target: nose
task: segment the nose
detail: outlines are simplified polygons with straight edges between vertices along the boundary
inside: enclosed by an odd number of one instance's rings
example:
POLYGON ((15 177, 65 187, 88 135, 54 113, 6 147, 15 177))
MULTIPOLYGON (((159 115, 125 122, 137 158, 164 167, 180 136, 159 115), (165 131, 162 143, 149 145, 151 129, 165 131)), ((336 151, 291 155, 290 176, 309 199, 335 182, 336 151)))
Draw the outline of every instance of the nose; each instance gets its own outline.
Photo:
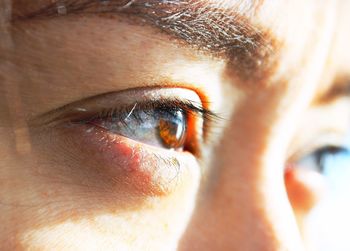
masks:
MULTIPOLYGON (((225 137, 220 143, 210 166, 208 173, 204 174, 203 185, 198 195, 197 206, 179 247, 180 251, 189 250, 215 250, 224 251, 229 250, 252 251, 292 251, 303 250, 302 243, 295 217, 285 187, 283 161, 278 145, 274 144, 274 137, 280 137, 271 133, 271 127, 246 121, 243 116, 241 121, 239 118, 232 122, 225 133, 225 137)), ((261 117, 262 121, 266 121, 261 117)))

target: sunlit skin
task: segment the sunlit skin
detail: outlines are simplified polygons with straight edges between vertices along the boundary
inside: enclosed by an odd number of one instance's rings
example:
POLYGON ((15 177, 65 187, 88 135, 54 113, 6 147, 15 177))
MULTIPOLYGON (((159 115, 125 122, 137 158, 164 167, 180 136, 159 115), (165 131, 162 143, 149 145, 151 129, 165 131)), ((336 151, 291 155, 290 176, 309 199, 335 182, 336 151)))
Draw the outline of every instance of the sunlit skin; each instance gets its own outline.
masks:
MULTIPOLYGON (((235 250, 250 251, 315 250, 304 234, 304 220, 326 192, 327 185, 321 173, 295 167, 295 163, 321 139, 330 144, 341 140, 347 133, 350 123, 349 99, 343 92, 334 91, 345 85, 343 80, 350 74, 350 55, 346 46, 350 42, 346 9, 350 10, 343 1, 261 1, 253 11, 245 8, 250 1, 222 0, 211 0, 210 4, 218 4, 222 11, 237 13, 265 32, 263 38, 270 42, 273 53, 261 61, 270 67, 252 65, 250 69, 237 69, 238 63, 193 46, 149 24, 142 25, 127 16, 107 14, 77 14, 6 21, 6 13, 0 10, 3 22, 0 27, 0 169, 0 250, 202 250, 235 250), (78 124, 71 125, 57 119, 68 115, 67 110, 55 110, 66 105, 80 115, 86 112, 95 112, 105 106, 137 102, 148 97, 155 99, 167 88, 179 88, 184 91, 174 91, 175 98, 195 100, 220 116, 202 127, 191 117, 185 151, 162 148, 122 136, 107 133, 105 129, 78 124), (332 143, 328 142, 328 131, 332 131, 332 143), (150 90, 143 95, 143 89, 150 90), (156 157, 161 155, 166 161, 156 157)), ((160 122, 164 142, 177 147, 176 137, 164 120, 160 122)), ((28 1, 14 0, 13 14, 33 8, 28 1)), ((4 7, 8 1, 0 0, 4 7)))

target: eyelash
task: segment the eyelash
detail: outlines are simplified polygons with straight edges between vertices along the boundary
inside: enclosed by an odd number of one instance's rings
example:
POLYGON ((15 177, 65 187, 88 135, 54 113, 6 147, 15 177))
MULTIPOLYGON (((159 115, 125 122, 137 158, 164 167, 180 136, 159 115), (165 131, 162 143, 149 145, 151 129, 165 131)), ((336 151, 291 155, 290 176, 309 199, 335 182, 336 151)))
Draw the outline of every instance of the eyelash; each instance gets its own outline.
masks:
MULTIPOLYGON (((144 111, 158 109, 176 111, 184 111, 186 115, 192 115, 203 118, 205 122, 210 122, 214 120, 219 117, 217 114, 189 100, 184 101, 177 99, 171 100, 159 99, 161 100, 150 101, 136 102, 131 105, 121 106, 104 109, 94 115, 90 115, 84 119, 71 120, 71 122, 76 123, 88 123, 94 120, 99 119, 119 118, 123 118, 129 114, 133 115, 132 111, 144 111)), ((136 120, 140 118, 135 117, 136 120)))
MULTIPOLYGON (((145 111, 159 109, 163 110, 178 111, 184 111, 186 115, 194 115, 198 117, 202 117, 205 120, 212 120, 212 118, 218 116, 211 111, 198 105, 191 101, 184 101, 176 99, 174 100, 163 100, 149 101, 138 103, 136 102, 132 105, 127 106, 123 107, 116 107, 108 109, 102 110, 95 118, 101 119, 112 118, 122 118, 126 116, 124 115, 129 115, 133 116, 137 113, 132 113, 132 111, 145 111)), ((141 119, 136 116, 134 118, 141 122, 141 119)))

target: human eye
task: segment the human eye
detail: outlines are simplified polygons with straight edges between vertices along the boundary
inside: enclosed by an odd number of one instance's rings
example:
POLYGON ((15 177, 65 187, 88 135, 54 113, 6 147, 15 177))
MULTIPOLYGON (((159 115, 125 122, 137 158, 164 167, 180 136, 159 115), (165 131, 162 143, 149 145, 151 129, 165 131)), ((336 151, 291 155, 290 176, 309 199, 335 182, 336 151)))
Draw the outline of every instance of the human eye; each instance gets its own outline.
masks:
POLYGON ((196 163, 201 151, 201 147, 204 143, 209 123, 217 116, 208 109, 195 92, 184 88, 136 88, 136 89, 101 95, 71 104, 62 108, 41 116, 36 126, 38 130, 49 132, 47 138, 56 139, 49 145, 56 145, 69 151, 65 156, 74 156, 77 168, 84 168, 91 172, 103 173, 107 180, 116 182, 119 187, 120 179, 128 189, 151 195, 164 195, 177 188, 182 181, 191 179, 191 174, 200 172, 196 163), (41 130, 40 124, 45 125, 46 130, 41 130))
POLYGON ((202 137, 201 126, 198 122, 194 125, 195 120, 209 119, 212 113, 201 106, 198 102, 191 100, 182 100, 172 97, 169 99, 163 97, 159 100, 146 100, 140 102, 136 101, 130 105, 119 107, 114 107, 105 109, 96 114, 91 116, 86 119, 79 119, 71 122, 73 123, 84 124, 92 130, 101 129, 111 138, 124 137, 137 142, 160 148, 163 148, 172 150, 196 152, 195 148, 202 137), (201 128, 195 128, 196 125, 201 128))
MULTIPOLYGON (((187 134, 187 114, 185 109, 180 106, 175 106, 154 102, 140 104, 136 103, 131 107, 124 108, 121 110, 112 109, 108 110, 94 118, 81 122, 100 128, 105 129, 108 134, 123 136, 140 142, 159 147, 170 149, 179 149, 183 150, 187 134)), ((183 103, 178 104, 183 106, 183 103)))
MULTIPOLYGON (((288 164, 285 174, 285 183, 289 199, 298 219, 303 218, 303 233, 308 238, 309 244, 317 250, 344 250, 344 243, 348 242, 347 228, 348 224, 348 219, 347 217, 350 206, 349 202, 350 182, 350 153, 348 133, 344 132, 337 136, 328 138, 320 141, 306 150, 288 164)), ((319 134, 319 138, 324 137, 319 134)), ((319 141, 314 139, 315 142, 319 141)))
MULTIPOLYGON (((350 178, 350 150, 347 137, 343 135, 332 136, 326 135, 324 140, 320 140, 319 142, 307 148, 305 152, 299 154, 287 163, 286 175, 287 189, 291 195, 291 199, 301 210, 306 212, 319 203, 327 201, 326 204, 332 205, 342 205, 347 204, 347 195, 350 190, 350 186, 348 182, 350 178)), ((319 136, 322 139, 323 135, 319 136)))
POLYGON ((326 145, 314 150, 310 153, 305 156, 294 165, 301 170, 318 173, 325 182, 329 190, 329 192, 338 197, 346 191, 350 192, 350 186, 348 183, 350 176, 350 153, 348 144, 338 145, 333 145, 329 144, 331 145, 326 145))
POLYGON ((308 154, 296 163, 297 168, 303 168, 318 172, 326 176, 332 177, 341 170, 334 170, 336 169, 350 165, 350 154, 349 150, 347 146, 327 145, 319 148, 308 154), (343 165, 346 164, 348 165, 343 165))
POLYGON ((345 190, 349 191, 350 187, 347 180, 350 178, 350 155, 349 146, 344 144, 343 145, 329 144, 330 145, 325 145, 311 151, 292 164, 292 168, 297 168, 299 172, 309 173, 314 175, 309 178, 311 183, 318 179, 327 188, 330 192, 335 193, 335 192, 343 194, 345 190))

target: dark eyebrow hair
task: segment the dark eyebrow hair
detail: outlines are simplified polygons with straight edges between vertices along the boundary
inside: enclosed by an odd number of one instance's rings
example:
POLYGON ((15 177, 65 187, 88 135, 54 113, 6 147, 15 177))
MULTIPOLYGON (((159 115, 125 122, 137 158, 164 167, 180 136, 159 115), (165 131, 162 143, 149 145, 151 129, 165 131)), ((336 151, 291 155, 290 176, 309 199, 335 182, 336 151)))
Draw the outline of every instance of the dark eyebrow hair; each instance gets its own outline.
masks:
MULTIPOLYGON (((24 17, 26 18, 59 16, 63 14, 99 13, 112 14, 116 14, 133 18, 134 17, 139 20, 138 24, 145 24, 157 27, 162 31, 167 34, 194 47, 200 51, 207 52, 216 57, 228 59, 228 74, 238 77, 242 82, 261 82, 265 81, 272 75, 277 66, 277 55, 279 44, 270 31, 252 24, 250 20, 241 14, 233 7, 227 7, 222 5, 220 1, 216 3, 210 3, 206 0, 111 0, 107 1, 87 0, 61 0, 50 4, 24 17)), ((261 3, 261 1, 253 1, 244 1, 247 7, 246 11, 254 12, 261 3)))

